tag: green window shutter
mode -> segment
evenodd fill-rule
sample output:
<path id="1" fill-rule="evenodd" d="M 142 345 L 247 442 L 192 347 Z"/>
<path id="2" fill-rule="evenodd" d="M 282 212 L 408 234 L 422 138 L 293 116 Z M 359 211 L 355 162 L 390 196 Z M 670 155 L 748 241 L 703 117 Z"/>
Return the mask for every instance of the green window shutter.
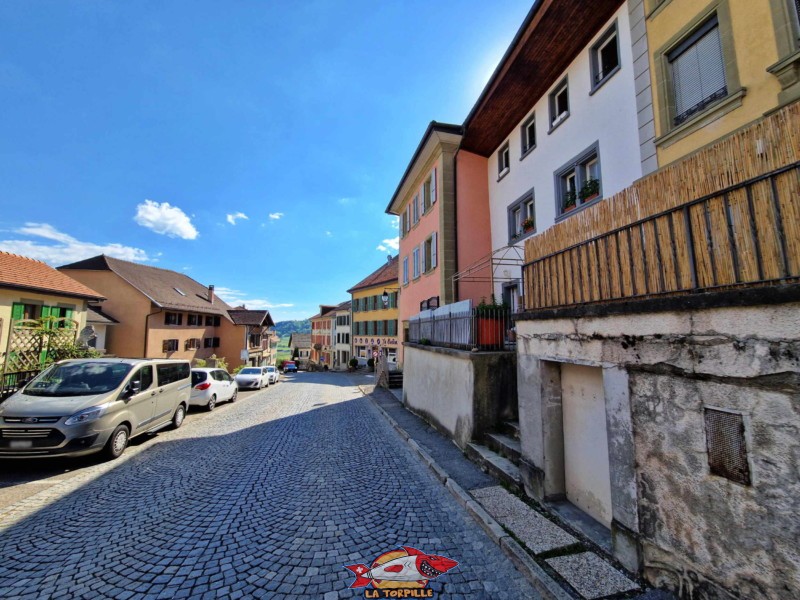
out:
<path id="1" fill-rule="evenodd" d="M 52 329 L 52 324 L 45 320 L 51 316 L 51 307 L 47 306 L 42 306 L 41 313 L 41 318 L 45 329 Z"/>
<path id="2" fill-rule="evenodd" d="M 24 305 L 20 303 L 14 303 L 12 306 L 12 314 L 11 316 L 12 320 L 21 320 L 24 315 Z"/>
<path id="3" fill-rule="evenodd" d="M 69 319 L 73 319 L 73 317 L 74 311 L 71 309 L 66 309 L 65 312 L 65 318 Z"/>

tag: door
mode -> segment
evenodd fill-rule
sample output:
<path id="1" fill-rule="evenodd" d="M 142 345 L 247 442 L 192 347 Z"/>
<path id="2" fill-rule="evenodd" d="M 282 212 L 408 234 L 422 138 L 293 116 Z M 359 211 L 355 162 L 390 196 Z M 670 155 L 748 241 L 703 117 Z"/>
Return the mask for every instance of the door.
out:
<path id="1" fill-rule="evenodd" d="M 170 419 L 184 396 L 187 402 L 191 387 L 190 367 L 188 362 L 176 362 L 156 364 L 157 385 L 156 406 L 154 418 L 154 425 L 158 424 Z"/>
<path id="2" fill-rule="evenodd" d="M 612 518 L 608 445 L 602 369 L 572 364 L 562 364 L 561 373 L 566 497 L 569 501 L 604 525 L 610 527 Z"/>
<path id="3" fill-rule="evenodd" d="M 135 425 L 137 429 L 147 426 L 153 419 L 155 408 L 155 398 L 157 391 L 154 384 L 153 369 L 152 365 L 147 365 L 140 368 L 132 377 L 130 382 L 139 386 L 140 391 L 126 401 L 128 410 L 133 414 L 136 421 Z"/>
<path id="4" fill-rule="evenodd" d="M 214 381 L 213 384 L 217 398 L 221 401 L 230 399 L 233 393 L 233 380 L 229 377 L 227 373 L 221 370 L 214 370 L 211 375 Z"/>

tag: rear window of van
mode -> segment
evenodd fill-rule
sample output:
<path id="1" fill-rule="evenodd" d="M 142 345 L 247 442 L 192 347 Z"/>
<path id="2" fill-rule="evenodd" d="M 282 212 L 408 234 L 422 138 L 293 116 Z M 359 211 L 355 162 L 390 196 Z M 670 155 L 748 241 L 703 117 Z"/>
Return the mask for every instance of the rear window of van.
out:
<path id="1" fill-rule="evenodd" d="M 164 385 L 189 378 L 191 370 L 188 362 L 180 363 L 157 364 L 156 368 L 158 376 L 158 386 Z"/>

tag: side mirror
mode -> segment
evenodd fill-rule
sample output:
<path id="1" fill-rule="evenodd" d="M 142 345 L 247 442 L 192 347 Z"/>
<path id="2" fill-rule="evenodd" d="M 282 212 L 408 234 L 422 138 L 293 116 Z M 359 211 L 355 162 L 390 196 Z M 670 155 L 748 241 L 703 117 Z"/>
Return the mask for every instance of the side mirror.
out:
<path id="1" fill-rule="evenodd" d="M 125 387 L 122 394 L 121 399 L 128 399 L 137 394 L 141 391 L 141 385 L 139 381 L 130 381 Z"/>

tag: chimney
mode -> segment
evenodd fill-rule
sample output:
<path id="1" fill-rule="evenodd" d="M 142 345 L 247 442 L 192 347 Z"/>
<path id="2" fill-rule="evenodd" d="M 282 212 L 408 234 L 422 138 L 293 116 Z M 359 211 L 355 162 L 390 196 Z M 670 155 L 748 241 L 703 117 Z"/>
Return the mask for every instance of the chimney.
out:
<path id="1" fill-rule="evenodd" d="M 387 263 L 391 263 L 393 257 L 390 253 L 387 257 Z"/>
<path id="2" fill-rule="evenodd" d="M 214 300 L 215 294 L 214 295 L 215 286 L 213 285 L 209 285 L 208 288 L 208 298 L 209 302 L 213 305 L 214 304 Z"/>

